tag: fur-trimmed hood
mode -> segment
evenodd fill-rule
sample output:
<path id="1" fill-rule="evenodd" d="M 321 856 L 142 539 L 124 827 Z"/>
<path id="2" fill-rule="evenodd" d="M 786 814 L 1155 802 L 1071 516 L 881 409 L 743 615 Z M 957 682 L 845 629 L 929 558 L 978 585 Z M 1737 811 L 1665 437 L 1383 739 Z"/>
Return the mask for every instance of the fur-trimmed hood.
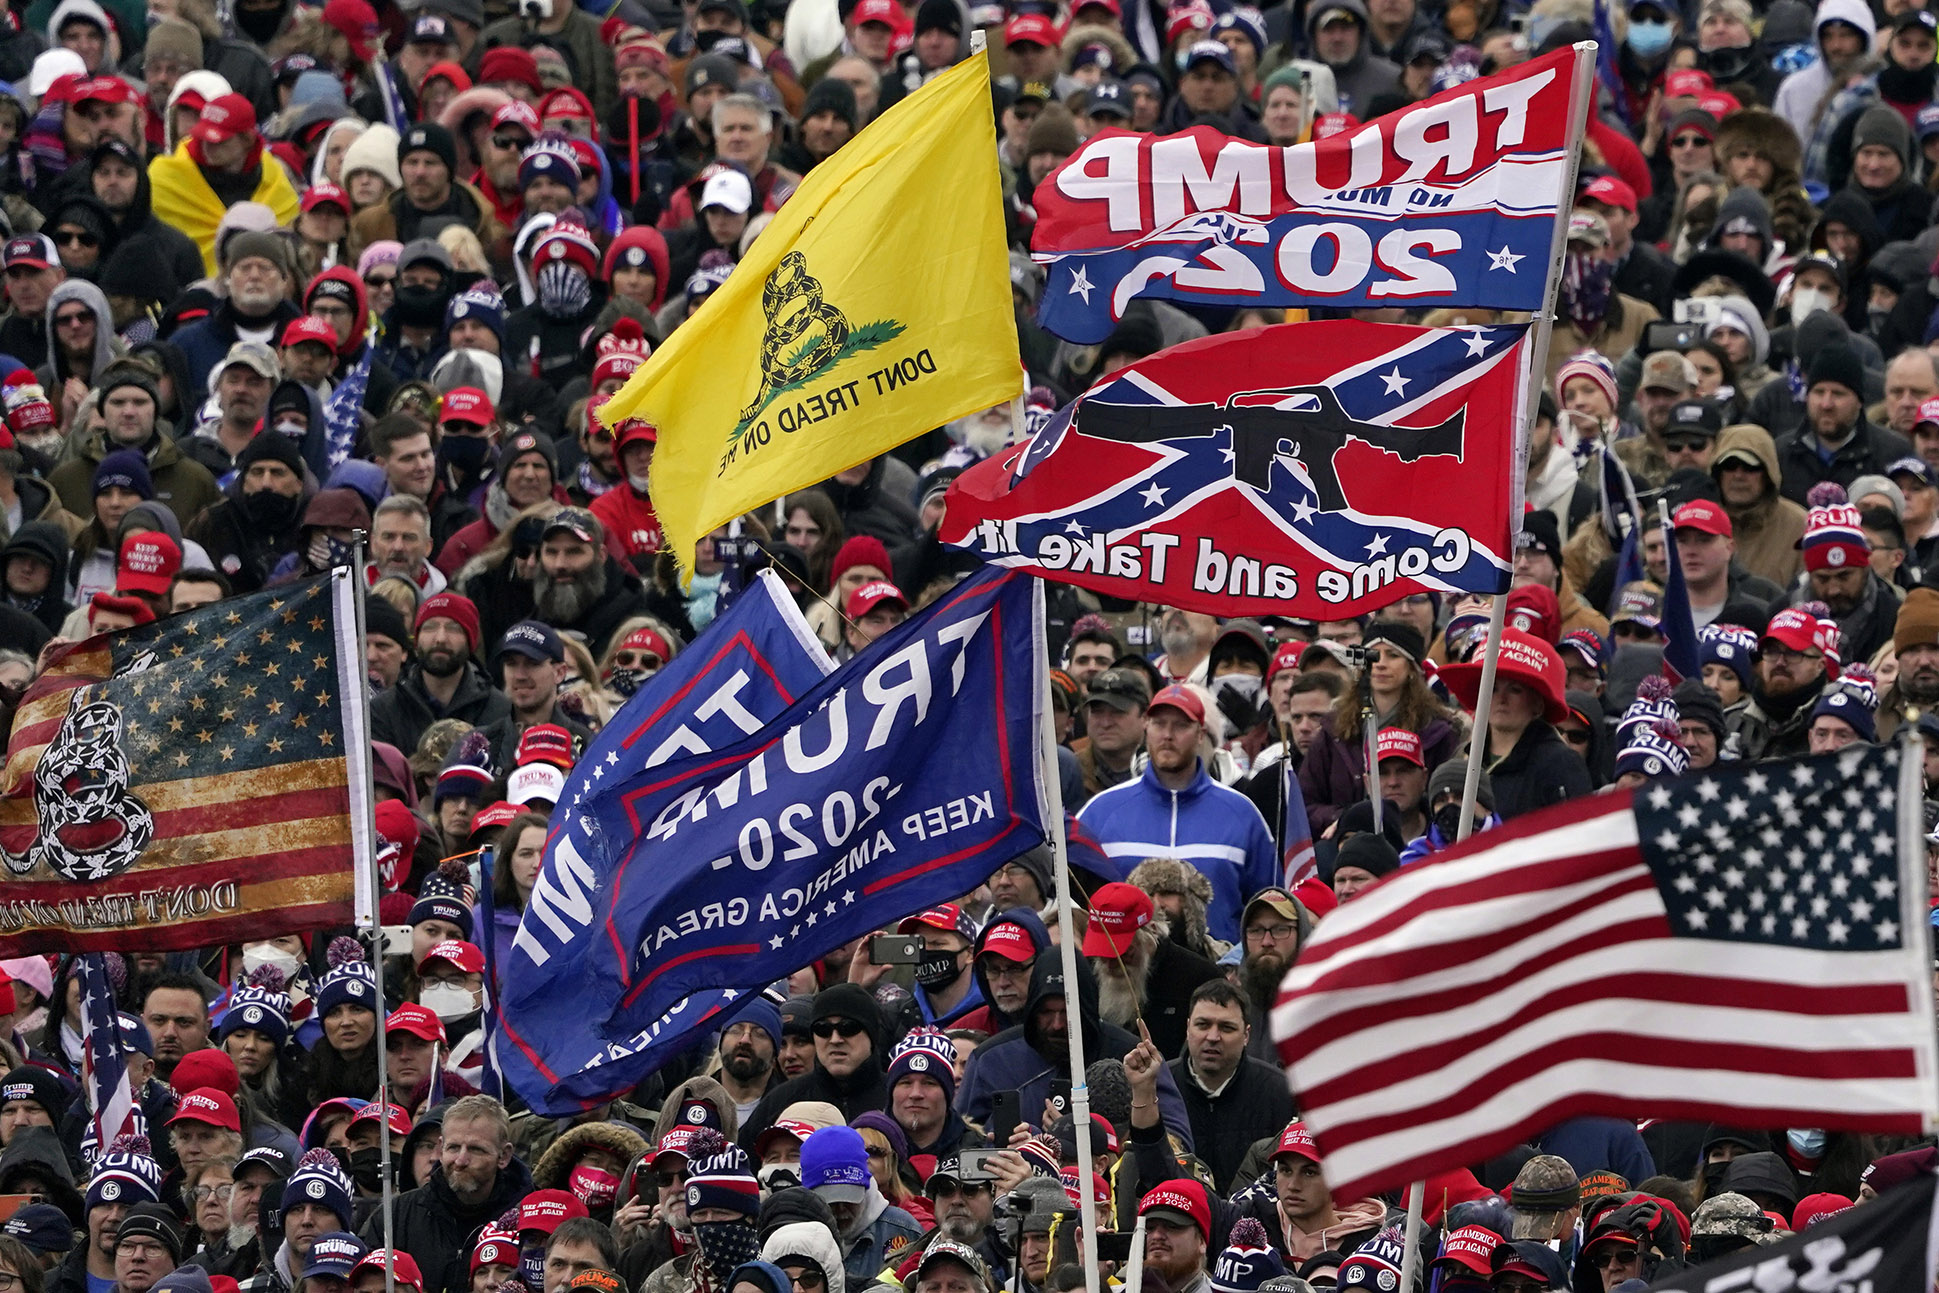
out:
<path id="1" fill-rule="evenodd" d="M 708 1103 L 717 1111 L 722 1135 L 729 1141 L 736 1141 L 739 1134 L 739 1121 L 735 1101 L 721 1084 L 712 1078 L 702 1076 L 689 1079 L 668 1094 L 655 1121 L 652 1138 L 654 1145 L 660 1144 L 671 1129 L 681 1123 L 684 1106 L 696 1100 Z"/>
<path id="2" fill-rule="evenodd" d="M 1765 108 L 1752 107 L 1731 113 L 1718 130 L 1714 152 L 1721 164 L 1740 151 L 1751 151 L 1768 158 L 1774 169 L 1773 188 L 1782 183 L 1788 175 L 1794 183 L 1802 165 L 1803 147 L 1796 133 L 1785 119 Z"/>
<path id="3" fill-rule="evenodd" d="M 647 1151 L 647 1141 L 636 1129 L 613 1122 L 594 1122 L 574 1127 L 559 1136 L 543 1153 L 533 1171 L 534 1186 L 543 1189 L 565 1188 L 573 1166 L 588 1149 L 598 1148 L 611 1153 L 623 1163 L 630 1163 Z"/>
<path id="4" fill-rule="evenodd" d="M 1180 860 L 1168 858 L 1150 858 L 1140 863 L 1129 873 L 1128 882 L 1150 894 L 1179 893 L 1183 898 L 1179 923 L 1182 927 L 1173 932 L 1178 942 L 1189 948 L 1202 950 L 1210 945 L 1207 911 L 1214 892 L 1210 880 L 1196 868 Z"/>
<path id="5" fill-rule="evenodd" d="M 1119 29 L 1111 26 L 1087 23 L 1073 26 L 1066 34 L 1061 44 L 1061 65 L 1066 72 L 1071 71 L 1074 56 L 1087 46 L 1100 45 L 1107 47 L 1111 52 L 1113 63 L 1109 71 L 1112 77 L 1121 77 L 1139 60 L 1132 46 Z"/>

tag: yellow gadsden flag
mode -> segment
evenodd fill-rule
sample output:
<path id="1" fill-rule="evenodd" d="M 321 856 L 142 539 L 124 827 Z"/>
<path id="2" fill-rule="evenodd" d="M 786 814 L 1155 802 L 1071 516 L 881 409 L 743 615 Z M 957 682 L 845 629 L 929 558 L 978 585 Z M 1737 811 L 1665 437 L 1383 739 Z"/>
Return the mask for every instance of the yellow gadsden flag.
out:
<path id="1" fill-rule="evenodd" d="M 723 286 L 649 358 L 600 413 L 606 423 L 641 417 L 659 428 L 650 490 L 657 513 L 683 569 L 691 568 L 696 542 L 716 527 L 793 490 L 819 482 L 964 414 L 1004 402 L 1020 392 L 1021 382 L 986 55 L 977 53 L 898 103 L 810 173 L 768 224 Z"/>

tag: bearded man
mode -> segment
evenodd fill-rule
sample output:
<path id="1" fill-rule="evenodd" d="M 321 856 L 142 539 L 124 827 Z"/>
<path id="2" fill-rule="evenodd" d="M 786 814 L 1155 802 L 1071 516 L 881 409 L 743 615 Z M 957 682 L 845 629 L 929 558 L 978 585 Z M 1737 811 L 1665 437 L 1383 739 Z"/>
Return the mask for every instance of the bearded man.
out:
<path id="1" fill-rule="evenodd" d="M 1105 1020 L 1135 1034 L 1141 1018 L 1156 1046 L 1165 1055 L 1178 1055 L 1185 1040 L 1189 1004 L 1195 988 L 1223 977 L 1217 966 L 1168 938 L 1165 925 L 1156 918 L 1152 897 L 1130 883 L 1111 883 L 1098 888 L 1089 907 L 1082 951 L 1090 960 L 1099 993 L 1099 1013 Z"/>

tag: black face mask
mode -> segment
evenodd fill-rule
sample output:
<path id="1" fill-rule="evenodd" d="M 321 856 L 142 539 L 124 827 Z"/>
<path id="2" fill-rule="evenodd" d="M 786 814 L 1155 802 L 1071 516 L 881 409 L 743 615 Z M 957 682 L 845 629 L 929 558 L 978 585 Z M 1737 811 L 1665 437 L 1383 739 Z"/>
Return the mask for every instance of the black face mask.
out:
<path id="1" fill-rule="evenodd" d="M 1701 1175 L 1705 1185 L 1705 1196 L 1711 1197 L 1721 1192 L 1723 1178 L 1729 1166 L 1728 1160 L 1720 1160 L 1704 1164 Z"/>
<path id="2" fill-rule="evenodd" d="M 1878 89 L 1881 97 L 1889 101 L 1899 103 L 1919 103 L 1930 99 L 1933 94 L 1935 82 L 1939 80 L 1939 64 L 1929 64 L 1909 71 L 1888 60 L 1877 74 Z"/>
<path id="3" fill-rule="evenodd" d="M 280 532 L 286 529 L 298 519 L 302 503 L 301 496 L 291 497 L 269 489 L 238 495 L 238 504 L 243 514 L 252 524 L 269 531 Z"/>
<path id="4" fill-rule="evenodd" d="M 655 99 L 627 94 L 618 99 L 609 111 L 606 123 L 608 140 L 617 141 L 622 153 L 637 124 L 637 137 L 642 141 L 650 140 L 659 132 L 662 120 L 659 104 Z"/>
<path id="5" fill-rule="evenodd" d="M 287 15 L 287 5 L 275 4 L 264 7 L 239 5 L 233 9 L 233 18 L 238 28 L 258 45 L 266 45 L 277 33 Z"/>
<path id="6" fill-rule="evenodd" d="M 960 979 L 964 971 L 958 952 L 946 951 L 926 951 L 917 962 L 914 971 L 914 978 L 926 991 L 933 992 L 946 989 Z"/>
<path id="7" fill-rule="evenodd" d="M 443 287 L 434 288 L 408 284 L 400 281 L 395 288 L 395 311 L 400 324 L 413 327 L 436 327 L 442 324 L 450 293 Z"/>
<path id="8" fill-rule="evenodd" d="M 368 1193 L 381 1193 L 383 1180 L 382 1169 L 382 1151 L 379 1146 L 350 1151 L 347 1172 L 355 1185 Z"/>
<path id="9" fill-rule="evenodd" d="M 1455 843 L 1460 828 L 1461 818 L 1461 806 L 1458 801 L 1446 804 L 1435 810 L 1432 816 L 1433 823 L 1447 844 Z"/>
<path id="10" fill-rule="evenodd" d="M 455 477 L 455 485 L 460 491 L 467 490 L 481 480 L 490 463 L 493 445 L 483 437 L 456 435 L 446 435 L 441 439 L 437 454 L 440 466 L 450 469 Z"/>

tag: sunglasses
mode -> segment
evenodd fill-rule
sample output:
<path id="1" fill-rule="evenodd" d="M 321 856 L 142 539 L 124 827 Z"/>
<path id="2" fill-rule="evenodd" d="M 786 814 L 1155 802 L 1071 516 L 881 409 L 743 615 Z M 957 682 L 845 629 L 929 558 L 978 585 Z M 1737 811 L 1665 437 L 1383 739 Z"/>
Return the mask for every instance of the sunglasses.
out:
<path id="1" fill-rule="evenodd" d="M 522 150 L 530 145 L 531 141 L 529 139 L 508 135 L 492 135 L 492 142 L 494 146 L 503 151 L 509 151 Z"/>
<path id="2" fill-rule="evenodd" d="M 1674 148 L 1691 148 L 1710 145 L 1712 141 L 1704 136 L 1697 134 L 1687 134 L 1673 138 L 1670 145 Z"/>
<path id="3" fill-rule="evenodd" d="M 857 1021 L 845 1019 L 825 1019 L 814 1023 L 812 1030 L 815 1037 L 823 1039 L 833 1038 L 838 1034 L 843 1038 L 853 1038 L 864 1031 L 863 1025 Z"/>
<path id="4" fill-rule="evenodd" d="M 1708 439 L 1701 437 L 1679 436 L 1675 437 L 1665 437 L 1664 442 L 1666 450 L 1673 452 L 1693 452 L 1700 451 L 1710 443 Z"/>
<path id="5" fill-rule="evenodd" d="M 99 239 L 95 236 L 84 231 L 74 230 L 58 230 L 53 236 L 56 242 L 61 245 L 77 245 L 85 247 L 94 247 L 99 245 Z"/>
<path id="6" fill-rule="evenodd" d="M 396 275 L 371 275 L 364 278 L 366 286 L 372 288 L 389 287 L 395 285 Z"/>
<path id="7" fill-rule="evenodd" d="M 58 327 L 71 327 L 94 321 L 91 313 L 81 313 L 57 316 L 54 323 Z"/>
<path id="8" fill-rule="evenodd" d="M 626 668 L 659 668 L 664 663 L 656 653 L 640 651 L 620 651 L 614 656 L 613 663 L 615 667 Z"/>
<path id="9" fill-rule="evenodd" d="M 1597 1270 L 1602 1270 L 1619 1263 L 1627 1264 L 1635 1260 L 1635 1250 L 1605 1249 L 1588 1257 L 1589 1264 Z"/>

